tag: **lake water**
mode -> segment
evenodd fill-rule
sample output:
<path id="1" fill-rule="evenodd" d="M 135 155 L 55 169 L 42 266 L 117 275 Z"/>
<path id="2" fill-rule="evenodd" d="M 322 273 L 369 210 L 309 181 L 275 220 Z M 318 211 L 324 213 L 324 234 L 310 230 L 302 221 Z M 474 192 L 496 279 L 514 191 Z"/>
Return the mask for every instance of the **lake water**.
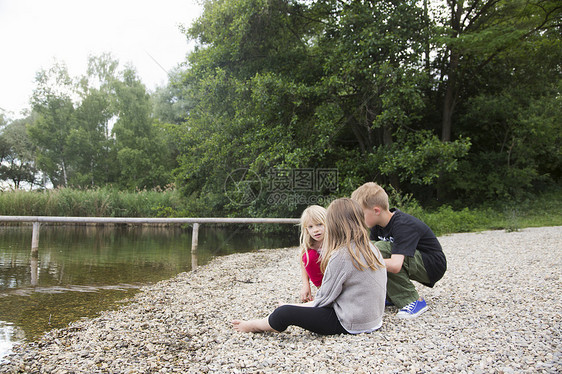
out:
<path id="1" fill-rule="evenodd" d="M 298 233 L 295 227 L 290 227 L 288 234 L 278 235 L 251 232 L 232 225 L 219 228 L 201 224 L 199 231 L 199 243 L 196 257 L 191 256 L 191 228 L 142 226 L 138 227 L 54 226 L 42 226 L 40 232 L 38 258 L 32 258 L 31 251 L 32 226 L 0 227 L 0 359 L 18 342 L 35 339 L 47 330 L 63 327 L 83 317 L 95 317 L 100 311 L 114 308 L 136 292 L 140 286 L 170 278 L 182 272 L 191 270 L 192 266 L 203 265 L 216 256 L 265 248 L 276 248 L 298 245 Z"/>

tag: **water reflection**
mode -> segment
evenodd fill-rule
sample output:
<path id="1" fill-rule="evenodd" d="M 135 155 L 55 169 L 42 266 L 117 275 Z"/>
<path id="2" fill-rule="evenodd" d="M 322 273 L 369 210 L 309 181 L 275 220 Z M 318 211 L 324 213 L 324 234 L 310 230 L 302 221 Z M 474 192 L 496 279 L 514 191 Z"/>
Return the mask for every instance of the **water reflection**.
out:
<path id="1" fill-rule="evenodd" d="M 291 233 L 283 235 L 267 235 L 252 233 L 232 226 L 219 228 L 202 225 L 199 232 L 199 244 L 197 254 L 191 254 L 191 230 L 178 228 L 145 227 L 41 226 L 39 249 L 36 258 L 31 251 L 32 226 L 16 227 L 0 227 L 0 358 L 15 341 L 31 340 L 49 329 L 63 327 L 79 318 L 95 316 L 102 310 L 113 308 L 124 298 L 132 296 L 141 285 L 169 278 L 198 265 L 203 265 L 215 256 L 264 248 L 272 248 L 297 245 L 297 230 L 291 227 Z"/>
<path id="2" fill-rule="evenodd" d="M 32 252 L 30 260 L 31 283 L 31 287 L 32 285 L 34 287 L 38 285 L 38 259 L 37 252 Z"/>
<path id="3" fill-rule="evenodd" d="M 91 286 L 135 282 L 151 282 L 160 277 L 161 272 L 175 273 L 190 269 L 191 265 L 189 247 L 185 245 L 185 237 L 189 238 L 189 234 L 184 231 L 156 229 L 151 231 L 131 229 L 131 230 L 102 228 L 62 228 L 46 227 L 42 232 L 41 245 L 36 259 L 31 254 L 28 237 L 23 236 L 19 233 L 30 233 L 23 230 L 4 229 L 0 238 L 0 296 L 4 296 L 8 292 L 30 286 L 87 285 Z"/>

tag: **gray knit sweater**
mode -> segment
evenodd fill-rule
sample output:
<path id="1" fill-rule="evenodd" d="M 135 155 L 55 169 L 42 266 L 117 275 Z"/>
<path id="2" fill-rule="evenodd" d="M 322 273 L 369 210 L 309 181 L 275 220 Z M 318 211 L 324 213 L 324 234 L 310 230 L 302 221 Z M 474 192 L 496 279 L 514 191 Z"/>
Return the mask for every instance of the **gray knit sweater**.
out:
<path id="1" fill-rule="evenodd" d="M 349 332 L 354 333 L 370 331 L 381 326 L 385 304 L 387 276 L 385 267 L 374 271 L 369 268 L 362 271 L 355 267 L 347 248 L 342 248 L 333 253 L 329 260 L 321 286 L 315 298 L 313 306 L 318 307 L 333 307 L 342 326 Z M 371 248 L 380 260 L 384 265 L 384 261 L 378 249 L 371 244 Z"/>

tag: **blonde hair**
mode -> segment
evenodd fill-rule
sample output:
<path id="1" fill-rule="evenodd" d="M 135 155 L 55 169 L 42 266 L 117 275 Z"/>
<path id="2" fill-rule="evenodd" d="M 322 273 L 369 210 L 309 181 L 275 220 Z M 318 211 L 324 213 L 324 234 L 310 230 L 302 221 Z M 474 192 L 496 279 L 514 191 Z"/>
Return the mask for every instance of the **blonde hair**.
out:
<path id="1" fill-rule="evenodd" d="M 384 210 L 389 210 L 389 201 L 388 196 L 384 189 L 376 183 L 372 182 L 369 182 L 364 184 L 358 188 L 352 193 L 351 198 L 359 203 L 361 207 L 371 209 L 375 207 L 379 207 Z"/>
<path id="2" fill-rule="evenodd" d="M 308 265 L 309 258 L 308 255 L 308 249 L 311 248 L 315 241 L 310 235 L 306 227 L 310 224 L 319 224 L 326 225 L 326 216 L 327 212 L 325 208 L 321 206 L 317 205 L 313 205 L 306 208 L 303 212 L 300 219 L 300 259 L 305 253 L 306 257 L 306 261 L 305 265 Z"/>
<path id="3" fill-rule="evenodd" d="M 345 247 L 351 256 L 355 267 L 359 270 L 363 270 L 369 268 L 375 270 L 386 267 L 379 259 L 371 248 L 371 244 L 368 233 L 368 229 L 365 223 L 363 211 L 358 202 L 348 198 L 341 198 L 333 201 L 327 209 L 326 226 L 326 231 L 324 243 L 324 255 L 321 262 L 321 268 L 324 273 L 331 255 L 336 251 Z M 361 255 L 366 262 L 362 262 Z"/>

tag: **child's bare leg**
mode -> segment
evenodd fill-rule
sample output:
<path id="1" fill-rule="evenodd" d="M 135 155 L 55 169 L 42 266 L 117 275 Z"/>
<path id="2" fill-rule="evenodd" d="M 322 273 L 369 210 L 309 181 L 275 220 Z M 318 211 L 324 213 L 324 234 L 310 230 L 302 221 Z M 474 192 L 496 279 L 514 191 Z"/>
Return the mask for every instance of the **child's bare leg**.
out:
<path id="1" fill-rule="evenodd" d="M 233 320 L 232 323 L 235 330 L 241 332 L 278 332 L 269 325 L 268 318 L 267 318 L 245 321 L 237 320 Z"/>

